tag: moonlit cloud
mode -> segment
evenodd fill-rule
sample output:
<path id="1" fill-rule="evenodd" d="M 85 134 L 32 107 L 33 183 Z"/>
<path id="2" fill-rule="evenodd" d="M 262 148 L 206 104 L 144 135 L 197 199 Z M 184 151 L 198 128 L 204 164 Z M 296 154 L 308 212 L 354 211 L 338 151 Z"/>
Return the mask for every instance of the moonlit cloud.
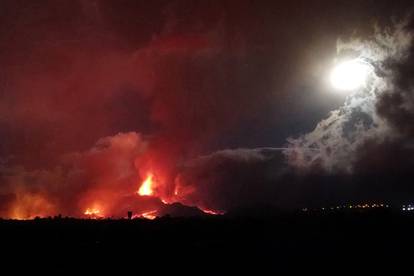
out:
<path id="1" fill-rule="evenodd" d="M 337 171 L 353 172 L 354 168 L 354 163 L 361 148 L 367 141 L 372 140 L 380 143 L 388 139 L 393 139 L 397 134 L 385 117 L 377 110 L 383 99 L 394 93 L 398 90 L 395 83 L 395 78 L 400 72 L 394 70 L 389 63 L 404 63 L 411 52 L 412 33 L 407 30 L 407 22 L 396 24 L 392 30 L 383 31 L 377 28 L 372 36 L 363 40 L 357 39 L 352 39 L 348 42 L 338 41 L 338 54 L 345 52 L 351 52 L 359 58 L 369 61 L 375 70 L 370 74 L 367 85 L 355 91 L 347 97 L 343 106 L 331 112 L 329 117 L 319 122 L 313 131 L 297 138 L 289 138 L 290 151 L 286 151 L 290 164 L 299 168 L 305 168 L 320 167 L 330 172 Z M 392 103 L 384 109 L 393 109 Z"/>

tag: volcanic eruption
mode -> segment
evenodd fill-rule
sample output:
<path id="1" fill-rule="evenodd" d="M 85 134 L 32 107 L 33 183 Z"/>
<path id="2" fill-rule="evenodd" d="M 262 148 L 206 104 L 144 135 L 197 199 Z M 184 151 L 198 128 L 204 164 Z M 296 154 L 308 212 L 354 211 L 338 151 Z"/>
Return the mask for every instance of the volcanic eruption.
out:
<path id="1" fill-rule="evenodd" d="M 147 177 L 142 184 L 137 193 L 141 196 L 150 196 L 154 194 L 153 187 L 153 176 L 150 172 Z"/>
<path id="2" fill-rule="evenodd" d="M 386 14 L 389 10 L 368 3 L 365 11 L 338 16 L 341 10 L 350 9 L 349 1 L 320 3 L 323 14 L 313 15 L 309 3 L 273 3 L 241 0 L 234 1 L 165 1 L 121 1 L 63 1 L 34 4 L 29 1 L 1 1 L 0 36 L 0 108 L 0 217 L 26 219 L 58 215 L 88 218 L 114 217 L 121 218 L 132 212 L 131 216 L 152 218 L 173 212 L 218 214 L 250 205 L 295 208 L 331 195 L 327 188 L 340 193 L 345 185 L 329 185 L 331 174 L 336 174 L 338 183 L 358 174 L 368 177 L 380 171 L 388 174 L 391 183 L 395 182 L 392 173 L 411 175 L 413 143 L 412 61 L 414 56 L 412 22 L 390 23 L 381 18 L 377 25 L 360 23 L 370 14 Z M 321 84 L 328 61 L 338 59 L 328 88 Z M 368 188 L 361 194 L 399 190 L 394 185 L 382 184 L 388 189 Z M 400 191 L 405 195 L 410 183 L 405 179 Z M 324 93 L 333 86 L 339 93 Z M 349 43 L 341 42 L 342 37 L 350 39 Z"/>

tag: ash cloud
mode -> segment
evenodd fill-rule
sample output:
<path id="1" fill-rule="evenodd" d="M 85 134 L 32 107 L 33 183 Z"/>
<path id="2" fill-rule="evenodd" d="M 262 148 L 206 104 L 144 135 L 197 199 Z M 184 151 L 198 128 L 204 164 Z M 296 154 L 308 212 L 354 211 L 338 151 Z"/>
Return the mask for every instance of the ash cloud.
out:
<path id="1" fill-rule="evenodd" d="M 146 153 L 147 142 L 141 135 L 134 132 L 129 132 L 99 139 L 91 149 L 83 152 L 76 152 L 62 156 L 60 162 L 53 169 L 29 170 L 22 167 L 3 167 L 1 171 L 1 178 L 2 184 L 0 193 L 5 200 L 1 200 L 0 215 L 5 217 L 32 218 L 36 216 L 44 216 L 60 213 L 64 215 L 82 216 L 85 209 L 97 206 L 106 216 L 124 216 L 127 210 L 139 211 L 159 207 L 162 203 L 157 199 L 141 199 L 134 195 L 139 186 L 141 179 L 136 166 L 139 166 L 139 157 Z"/>
<path id="2" fill-rule="evenodd" d="M 286 190 L 291 171 L 285 164 L 282 149 L 272 148 L 260 148 L 256 149 L 238 149 L 217 151 L 208 155 L 198 157 L 192 160 L 183 166 L 175 179 L 176 195 L 175 199 L 188 205 L 194 205 L 206 209 L 221 211 L 226 211 L 248 205 L 254 206 L 256 204 L 267 204 L 271 203 L 275 206 L 285 206 L 290 201 L 292 205 L 292 197 L 289 197 L 289 192 Z"/>
<path id="3" fill-rule="evenodd" d="M 120 3 L 112 1 L 45 1 L 40 4 L 29 1 L 2 1 L 0 12 L 0 56 L 2 60 L 0 71 L 0 154 L 1 164 L 0 213 L 27 216 L 56 212 L 77 215 L 88 205 L 108 201 L 108 212 L 124 214 L 126 209 L 149 210 L 160 207 L 160 200 L 138 199 L 130 193 L 148 170 L 154 170 L 165 185 L 159 192 L 163 197 L 214 210 L 227 210 L 242 205 L 269 203 L 279 206 L 293 206 L 322 196 L 326 187 L 339 195 L 343 185 L 328 185 L 332 173 L 352 175 L 373 171 L 380 166 L 387 170 L 386 162 L 369 163 L 369 155 L 378 150 L 385 161 L 395 146 L 399 148 L 393 157 L 399 159 L 397 168 L 408 168 L 411 161 L 401 153 L 412 151 L 412 87 L 411 79 L 412 49 L 409 23 L 384 31 L 389 19 L 370 36 L 371 20 L 401 13 L 412 2 L 362 1 L 343 2 L 321 1 L 258 2 L 246 1 L 222 1 L 213 3 L 200 1 L 126 1 Z M 357 53 L 373 64 L 375 71 L 367 88 L 349 97 L 341 108 L 335 110 L 310 133 L 298 136 L 337 103 L 338 99 L 312 92 L 323 70 L 309 64 L 321 64 L 333 54 L 338 33 L 348 38 L 356 28 L 363 38 L 339 43 L 337 51 Z M 264 145 L 281 145 L 287 136 L 298 137 L 290 139 L 288 149 L 254 148 Z M 219 150 L 229 147 L 249 147 L 253 149 Z M 335 181 L 346 182 L 342 176 Z"/>

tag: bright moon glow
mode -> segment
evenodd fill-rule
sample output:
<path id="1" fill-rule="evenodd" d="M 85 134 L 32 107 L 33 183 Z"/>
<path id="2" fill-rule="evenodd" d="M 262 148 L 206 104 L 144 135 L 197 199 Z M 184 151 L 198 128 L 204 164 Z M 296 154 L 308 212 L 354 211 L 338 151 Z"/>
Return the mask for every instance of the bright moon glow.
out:
<path id="1" fill-rule="evenodd" d="M 337 90 L 344 91 L 349 91 L 354 90 L 364 85 L 370 69 L 369 65 L 364 62 L 360 60 L 352 60 L 341 63 L 334 68 L 331 74 L 330 79 L 332 84 Z"/>

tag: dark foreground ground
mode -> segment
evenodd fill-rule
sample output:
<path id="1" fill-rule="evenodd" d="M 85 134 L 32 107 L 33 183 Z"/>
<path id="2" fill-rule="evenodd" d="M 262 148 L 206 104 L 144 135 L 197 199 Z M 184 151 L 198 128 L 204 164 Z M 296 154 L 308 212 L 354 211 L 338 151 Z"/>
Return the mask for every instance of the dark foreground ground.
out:
<path id="1" fill-rule="evenodd" d="M 386 263 L 408 262 L 414 255 L 414 214 L 391 211 L 378 211 L 358 212 L 281 214 L 265 217 L 240 217 L 218 216 L 199 218 L 159 218 L 152 221 L 139 219 L 135 220 L 83 220 L 66 218 L 56 219 L 42 219 L 26 221 L 0 220 L 0 241 L 2 252 L 7 254 L 8 259 L 17 261 L 23 265 L 30 261 L 36 260 L 38 266 L 47 268 L 50 263 L 58 264 L 61 269 L 82 263 L 102 268 L 115 264 L 134 272 L 149 268 L 155 275 L 157 270 L 183 271 L 191 265 L 198 265 L 196 272 L 221 269 L 223 264 L 233 271 L 242 271 L 246 268 L 269 271 L 277 271 L 281 269 L 296 269 L 310 266 L 327 267 L 334 264 L 337 270 L 346 269 L 359 263 L 371 263 L 376 266 Z"/>

